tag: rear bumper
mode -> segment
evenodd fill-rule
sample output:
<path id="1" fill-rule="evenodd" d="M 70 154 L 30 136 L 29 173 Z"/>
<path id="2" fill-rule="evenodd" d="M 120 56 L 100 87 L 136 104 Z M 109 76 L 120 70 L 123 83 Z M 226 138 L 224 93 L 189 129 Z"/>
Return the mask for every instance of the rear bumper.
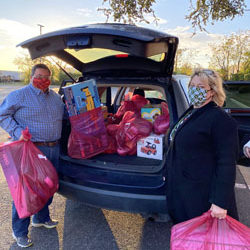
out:
<path id="1" fill-rule="evenodd" d="M 167 213 L 166 202 L 166 196 L 162 195 L 151 195 L 128 193 L 111 191 L 88 187 L 60 180 L 60 186 L 58 192 L 60 194 L 67 198 L 77 200 L 96 207 L 127 212 L 148 213 Z"/>

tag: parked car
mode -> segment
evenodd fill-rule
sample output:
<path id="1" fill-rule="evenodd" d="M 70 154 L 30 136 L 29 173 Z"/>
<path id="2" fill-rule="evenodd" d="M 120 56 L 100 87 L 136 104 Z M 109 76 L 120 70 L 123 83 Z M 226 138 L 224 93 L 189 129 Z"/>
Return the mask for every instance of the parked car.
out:
<path id="1" fill-rule="evenodd" d="M 245 157 L 243 153 L 243 148 L 244 144 L 248 142 L 250 138 L 250 81 L 225 81 L 224 86 L 227 98 L 225 103 L 224 108 L 238 123 L 239 135 L 240 156 L 241 158 L 239 163 L 250 167 L 250 160 Z"/>
<path id="2" fill-rule="evenodd" d="M 120 24 L 94 24 L 65 29 L 45 34 L 28 40 L 19 45 L 28 49 L 32 59 L 44 56 L 54 56 L 66 62 L 83 74 L 78 81 L 95 79 L 100 90 L 100 98 L 103 105 L 107 106 L 108 112 L 115 113 L 119 108 L 124 97 L 131 89 L 138 88 L 144 89 L 145 97 L 153 104 L 168 103 L 170 118 L 170 125 L 176 122 L 178 118 L 189 106 L 188 100 L 182 84 L 174 77 L 172 78 L 175 54 L 178 46 L 178 38 L 168 34 L 132 25 Z M 67 118 L 63 122 L 59 173 L 60 183 L 59 193 L 68 198 L 78 200 L 97 207 L 130 212 L 137 212 L 150 215 L 156 214 L 161 215 L 167 215 L 165 189 L 166 191 L 166 145 L 164 146 L 163 160 L 150 159 L 134 156 L 121 156 L 117 154 L 100 154 L 89 159 L 73 159 L 67 155 L 67 143 L 70 132 L 70 122 Z M 64 81 L 62 86 L 72 82 Z"/>

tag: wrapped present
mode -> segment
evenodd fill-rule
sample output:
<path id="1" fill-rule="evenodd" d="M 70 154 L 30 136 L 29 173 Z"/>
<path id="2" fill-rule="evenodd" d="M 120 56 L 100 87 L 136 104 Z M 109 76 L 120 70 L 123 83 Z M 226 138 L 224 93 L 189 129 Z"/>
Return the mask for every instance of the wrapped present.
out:
<path id="1" fill-rule="evenodd" d="M 101 106 L 96 84 L 94 79 L 93 79 L 81 82 L 64 87 L 63 88 L 65 99 L 66 106 L 69 114 L 69 116 L 74 116 L 99 107 Z"/>
<path id="2" fill-rule="evenodd" d="M 68 154 L 73 158 L 83 159 L 88 158 L 101 153 L 105 151 L 108 147 L 108 139 L 104 122 L 104 118 L 102 112 L 101 107 L 88 111 L 76 116 L 71 116 L 70 119 L 71 127 L 71 131 L 68 142 Z"/>

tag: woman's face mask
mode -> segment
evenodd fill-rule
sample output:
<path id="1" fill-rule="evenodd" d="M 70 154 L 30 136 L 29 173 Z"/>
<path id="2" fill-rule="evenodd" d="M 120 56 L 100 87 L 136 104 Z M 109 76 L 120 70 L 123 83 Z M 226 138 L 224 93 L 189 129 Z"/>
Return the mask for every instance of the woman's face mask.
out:
<path id="1" fill-rule="evenodd" d="M 209 90 L 207 90 L 203 88 L 194 86 L 190 86 L 188 90 L 188 94 L 190 101 L 191 104 L 198 107 L 205 103 L 207 100 L 207 94 Z"/>

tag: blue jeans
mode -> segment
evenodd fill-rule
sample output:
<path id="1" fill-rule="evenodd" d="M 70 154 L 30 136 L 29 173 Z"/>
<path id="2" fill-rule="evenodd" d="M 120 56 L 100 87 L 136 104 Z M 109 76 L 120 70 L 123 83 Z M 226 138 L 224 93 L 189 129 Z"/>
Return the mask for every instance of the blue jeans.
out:
<path id="1" fill-rule="evenodd" d="M 29 217 L 22 219 L 19 218 L 16 208 L 13 201 L 12 206 L 12 229 L 16 237 L 28 236 L 28 229 L 30 222 L 30 217 Z M 56 169 L 58 168 L 59 154 L 59 145 L 57 145 L 53 147 L 41 146 L 37 146 L 43 153 L 52 163 L 53 165 Z M 53 197 L 51 197 L 47 203 L 38 213 L 33 216 L 33 221 L 37 223 L 42 223 L 50 220 L 49 210 L 48 206 L 52 203 Z"/>

